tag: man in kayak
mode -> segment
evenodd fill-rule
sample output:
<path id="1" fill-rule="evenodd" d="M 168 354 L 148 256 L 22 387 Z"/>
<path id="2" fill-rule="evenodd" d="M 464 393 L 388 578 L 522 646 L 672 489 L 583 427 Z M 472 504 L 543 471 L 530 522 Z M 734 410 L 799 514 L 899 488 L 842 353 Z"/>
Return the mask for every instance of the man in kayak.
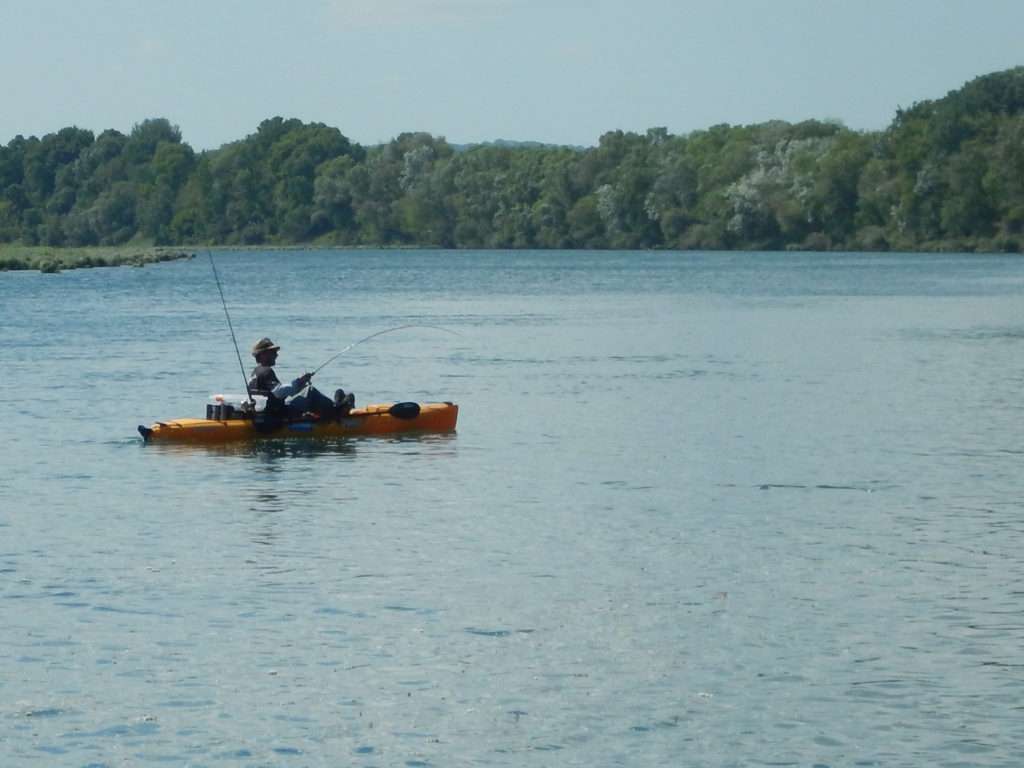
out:
<path id="1" fill-rule="evenodd" d="M 267 397 L 267 410 L 279 413 L 283 411 L 290 417 L 301 417 L 312 414 L 322 418 L 339 418 L 348 414 L 354 406 L 354 396 L 339 388 L 332 400 L 313 387 L 309 386 L 313 373 L 305 373 L 288 384 L 281 384 L 273 369 L 280 347 L 264 336 L 252 347 L 252 354 L 257 364 L 251 375 L 248 388 L 252 394 L 259 394 Z M 298 394 L 308 387 L 305 395 Z"/>

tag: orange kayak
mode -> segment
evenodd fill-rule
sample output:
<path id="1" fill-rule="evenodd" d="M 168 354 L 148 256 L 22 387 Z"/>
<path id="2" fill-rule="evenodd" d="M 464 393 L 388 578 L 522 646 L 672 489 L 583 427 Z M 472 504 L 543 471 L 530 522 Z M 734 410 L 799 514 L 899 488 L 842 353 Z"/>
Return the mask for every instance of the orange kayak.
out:
<path id="1" fill-rule="evenodd" d="M 441 433 L 455 431 L 459 407 L 451 402 L 421 404 L 408 402 L 375 404 L 355 409 L 340 419 L 316 419 L 269 423 L 261 423 L 258 417 L 236 413 L 214 414 L 220 418 L 195 419 L 189 418 L 157 422 L 148 427 L 140 425 L 138 431 L 146 442 L 166 442 L 215 444 L 259 439 L 302 438 L 328 438 L 381 435 L 416 432 Z"/>

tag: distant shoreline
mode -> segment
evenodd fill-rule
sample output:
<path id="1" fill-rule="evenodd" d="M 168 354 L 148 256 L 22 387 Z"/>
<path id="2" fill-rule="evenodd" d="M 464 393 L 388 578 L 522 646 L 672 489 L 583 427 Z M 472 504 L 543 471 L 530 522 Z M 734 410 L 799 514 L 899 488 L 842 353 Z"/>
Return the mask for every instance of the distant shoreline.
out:
<path id="1" fill-rule="evenodd" d="M 196 255 L 192 250 L 178 247 L 150 246 L 124 246 L 64 247 L 0 245 L 0 271 L 39 271 L 43 273 L 58 273 L 65 270 L 98 267 L 114 267 L 127 266 L 140 267 L 150 264 L 192 258 Z"/>
<path id="2" fill-rule="evenodd" d="M 179 246 L 84 246 L 80 247 L 0 245 L 0 271 L 39 271 L 45 273 L 57 273 L 67 270 L 100 267 L 119 267 L 124 266 L 141 267 L 145 265 L 193 258 L 205 251 L 235 251 L 239 252 L 272 250 L 281 251 L 344 250 L 358 251 L 379 250 L 451 250 L 441 246 L 429 245 L 337 245 L 318 243 L 294 243 L 290 244 L 266 244 L 250 245 L 222 244 Z M 505 249 L 472 249 L 477 250 L 509 250 Z"/>
<path id="3" fill-rule="evenodd" d="M 762 249 L 671 249 L 663 248 L 631 249 L 577 249 L 491 248 L 454 249 L 436 245 L 336 245 L 320 243 L 293 244 L 230 245 L 220 244 L 183 247 L 161 246 L 139 246 L 135 247 L 115 246 L 57 247 L 0 245 L 0 271 L 38 271 L 44 273 L 57 273 L 67 270 L 100 267 L 138 267 L 171 261 L 193 259 L 203 251 L 236 252 L 279 251 L 364 251 L 377 250 L 400 251 L 504 251 L 615 250 L 688 253 L 693 252 L 718 253 L 739 253 L 750 252 L 779 253 L 812 252 L 807 249 L 766 250 Z M 830 253 L 942 254 L 947 253 L 1018 256 L 1020 252 L 991 250 L 957 250 L 949 248 L 923 248 L 914 250 L 868 251 L 830 249 L 819 252 Z"/>

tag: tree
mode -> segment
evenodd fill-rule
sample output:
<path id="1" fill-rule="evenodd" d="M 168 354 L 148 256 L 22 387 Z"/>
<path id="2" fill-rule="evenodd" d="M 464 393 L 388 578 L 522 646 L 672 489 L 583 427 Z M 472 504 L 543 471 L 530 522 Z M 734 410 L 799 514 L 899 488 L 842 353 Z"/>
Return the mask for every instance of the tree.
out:
<path id="1" fill-rule="evenodd" d="M 311 225 L 313 232 L 319 235 L 329 231 L 335 233 L 336 240 L 345 243 L 354 242 L 354 213 L 352 205 L 353 196 L 350 184 L 349 175 L 356 164 L 351 156 L 345 155 L 327 161 L 318 166 L 314 183 L 314 191 L 312 203 Z"/>
<path id="2" fill-rule="evenodd" d="M 947 194 L 941 205 L 940 218 L 943 235 L 948 238 L 990 237 L 994 232 L 995 201 L 991 199 L 985 181 L 988 165 L 986 154 L 987 146 L 972 141 L 950 158 L 945 168 Z"/>
<path id="3" fill-rule="evenodd" d="M 261 122 L 253 135 L 197 155 L 165 117 L 136 123 L 128 136 L 110 129 L 97 135 L 72 126 L 40 138 L 18 136 L 0 150 L 0 241 L 59 244 L 119 243 L 140 236 L 157 242 L 298 243 L 432 244 L 449 247 L 732 248 L 1019 248 L 1024 231 L 1024 66 L 978 78 L 941 98 L 900 108 L 886 131 L 857 133 L 831 121 L 772 122 L 743 126 L 717 125 L 679 137 L 658 126 L 641 133 L 609 131 L 590 149 L 493 143 L 457 151 L 442 138 L 414 131 L 367 150 L 351 142 L 335 127 L 276 117 Z"/>
<path id="4" fill-rule="evenodd" d="M 168 144 L 177 145 L 181 143 L 181 133 L 178 126 L 173 125 L 165 118 L 153 118 L 134 125 L 125 143 L 123 150 L 125 158 L 130 165 L 137 166 L 147 165 L 153 158 L 161 144 Z"/>

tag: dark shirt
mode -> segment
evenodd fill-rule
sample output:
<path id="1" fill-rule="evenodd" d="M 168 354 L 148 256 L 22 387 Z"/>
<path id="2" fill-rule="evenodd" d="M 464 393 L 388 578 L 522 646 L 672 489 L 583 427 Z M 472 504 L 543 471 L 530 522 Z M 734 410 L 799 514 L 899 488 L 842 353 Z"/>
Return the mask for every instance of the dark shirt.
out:
<path id="1" fill-rule="evenodd" d="M 249 384 L 250 393 L 262 395 L 269 397 L 273 395 L 273 391 L 280 383 L 272 367 L 268 366 L 259 365 L 253 370 Z"/>

